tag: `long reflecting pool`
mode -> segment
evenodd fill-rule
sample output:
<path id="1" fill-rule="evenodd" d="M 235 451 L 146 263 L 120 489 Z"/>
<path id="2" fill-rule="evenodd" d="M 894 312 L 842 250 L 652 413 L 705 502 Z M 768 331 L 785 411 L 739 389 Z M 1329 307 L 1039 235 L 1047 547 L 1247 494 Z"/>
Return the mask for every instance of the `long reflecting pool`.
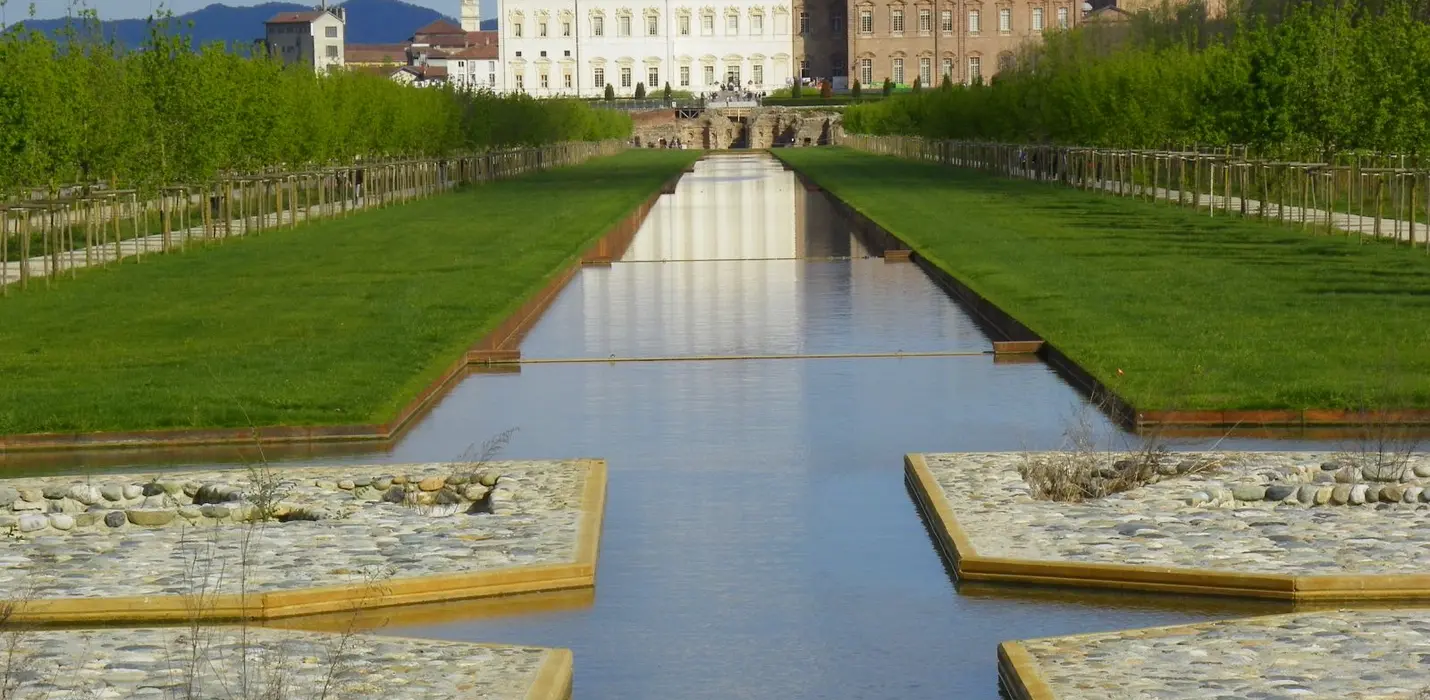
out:
<path id="1" fill-rule="evenodd" d="M 1055 449 L 1084 401 L 1041 363 L 1000 363 L 983 353 L 992 343 L 965 314 L 912 264 L 884 263 L 818 193 L 808 192 L 769 156 L 707 158 L 657 205 L 619 263 L 583 269 L 525 340 L 520 371 L 471 375 L 387 453 L 341 456 L 347 462 L 445 460 L 508 428 L 518 428 L 504 458 L 604 457 L 610 464 L 609 492 L 596 591 L 503 610 L 487 603 L 384 612 L 364 619 L 389 634 L 573 648 L 577 698 L 997 698 L 995 646 L 1005 639 L 1105 630 L 1281 610 L 1277 606 L 1199 599 L 976 586 L 954 587 L 902 483 L 902 455 L 911 451 Z M 1301 446 L 1234 440 L 1221 443 L 1228 448 Z M 1110 442 L 1119 434 L 1099 417 L 1096 426 Z M 928 351 L 966 355 L 899 357 Z M 820 355 L 819 359 L 773 359 L 791 355 Z"/>

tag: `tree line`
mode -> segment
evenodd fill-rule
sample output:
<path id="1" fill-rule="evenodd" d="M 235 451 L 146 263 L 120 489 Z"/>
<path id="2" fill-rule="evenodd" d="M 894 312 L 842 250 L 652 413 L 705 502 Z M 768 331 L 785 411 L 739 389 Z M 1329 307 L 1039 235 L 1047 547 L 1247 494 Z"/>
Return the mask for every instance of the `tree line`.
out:
<path id="1" fill-rule="evenodd" d="M 1267 157 L 1329 157 L 1332 153 L 1358 151 L 1419 155 L 1430 149 L 1430 49 L 1430 13 L 1424 0 L 1341 0 L 1325 2 L 1253 0 L 1212 21 L 1197 4 L 1142 14 L 1125 23 L 1096 24 L 1048 34 L 1040 45 L 1025 48 L 1015 68 L 1002 70 L 989 84 L 951 85 L 848 109 L 844 127 L 854 133 L 919 135 L 930 138 L 1045 143 L 1122 148 L 1243 145 Z"/>
<path id="2" fill-rule="evenodd" d="M 322 73 L 267 57 L 262 50 L 238 50 L 218 44 L 195 47 L 163 17 L 150 20 L 151 37 L 143 48 L 131 51 L 101 37 L 96 18 L 90 14 L 53 39 L 18 24 L 0 31 L 0 193 L 107 181 L 148 190 L 167 185 L 208 183 L 225 174 L 348 163 L 358 159 L 442 156 L 568 141 L 593 141 L 628 137 L 632 126 L 628 115 L 570 100 L 536 100 L 528 96 L 402 86 L 381 76 L 345 71 Z"/>

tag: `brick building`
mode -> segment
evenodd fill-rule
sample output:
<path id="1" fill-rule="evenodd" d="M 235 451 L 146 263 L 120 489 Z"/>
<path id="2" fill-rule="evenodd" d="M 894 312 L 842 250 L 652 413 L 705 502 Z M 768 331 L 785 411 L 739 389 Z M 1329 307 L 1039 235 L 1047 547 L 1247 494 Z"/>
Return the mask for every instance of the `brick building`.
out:
<path id="1" fill-rule="evenodd" d="M 1039 40 L 1045 31 L 1071 27 L 1082 20 L 1081 0 L 848 0 L 850 79 L 875 88 L 887 78 L 899 86 L 912 85 L 917 78 L 923 86 L 937 86 L 947 74 L 954 82 L 968 83 L 990 79 L 999 71 L 1015 64 L 1022 44 Z"/>

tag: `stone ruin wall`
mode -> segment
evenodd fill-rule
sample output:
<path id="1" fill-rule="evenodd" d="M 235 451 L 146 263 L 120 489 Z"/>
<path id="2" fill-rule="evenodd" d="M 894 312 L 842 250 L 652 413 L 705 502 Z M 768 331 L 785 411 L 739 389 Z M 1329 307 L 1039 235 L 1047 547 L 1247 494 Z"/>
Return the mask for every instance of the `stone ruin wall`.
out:
<path id="1" fill-rule="evenodd" d="M 633 115 L 636 123 L 633 135 L 640 147 L 655 147 L 678 140 L 692 148 L 727 149 L 740 142 L 742 137 L 747 137 L 743 146 L 755 149 L 769 148 L 777 145 L 811 146 L 837 138 L 842 132 L 842 114 L 833 110 L 816 110 L 781 107 L 752 109 L 746 121 L 727 118 L 723 109 L 706 110 L 696 119 L 677 119 L 674 110 L 663 110 Z"/>

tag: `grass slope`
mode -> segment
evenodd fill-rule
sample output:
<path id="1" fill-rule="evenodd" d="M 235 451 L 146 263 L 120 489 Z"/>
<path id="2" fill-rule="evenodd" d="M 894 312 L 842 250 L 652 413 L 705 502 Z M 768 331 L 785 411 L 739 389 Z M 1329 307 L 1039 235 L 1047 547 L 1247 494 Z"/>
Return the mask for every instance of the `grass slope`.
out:
<path id="1" fill-rule="evenodd" d="M 697 156 L 691 151 L 638 151 L 373 212 L 232 241 L 204 251 L 145 257 L 144 263 L 84 272 L 54 289 L 0 299 L 0 433 L 368 423 L 385 420 L 576 255 Z"/>
<path id="2" fill-rule="evenodd" d="M 825 188 L 906 241 L 919 252 L 1030 327 L 1140 409 L 1430 408 L 1430 255 L 1384 244 L 1362 245 L 1356 237 L 1315 235 L 1258 221 L 1222 217 L 1038 183 L 993 178 L 979 173 L 839 149 L 784 149 L 778 154 Z"/>

